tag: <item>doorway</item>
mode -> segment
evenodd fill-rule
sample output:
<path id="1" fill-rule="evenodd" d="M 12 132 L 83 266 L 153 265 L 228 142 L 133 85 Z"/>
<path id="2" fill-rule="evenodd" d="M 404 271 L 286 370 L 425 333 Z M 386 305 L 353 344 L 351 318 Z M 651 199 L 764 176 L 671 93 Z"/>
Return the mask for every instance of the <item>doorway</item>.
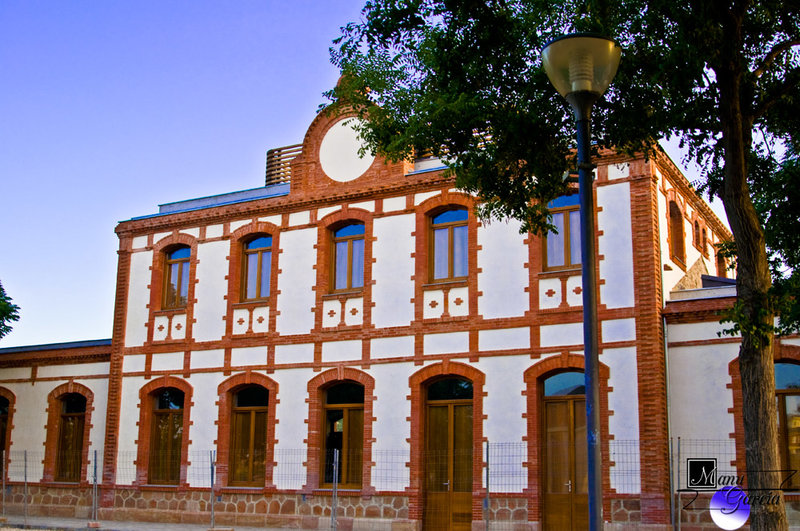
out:
<path id="1" fill-rule="evenodd" d="M 575 371 L 558 373 L 544 380 L 543 415 L 543 503 L 544 529 L 563 531 L 588 529 L 588 483 L 584 373 Z"/>
<path id="2" fill-rule="evenodd" d="M 473 390 L 471 381 L 458 378 L 446 378 L 430 384 L 426 391 L 425 426 L 425 503 L 423 524 L 426 531 L 470 531 L 472 526 L 473 436 Z"/>

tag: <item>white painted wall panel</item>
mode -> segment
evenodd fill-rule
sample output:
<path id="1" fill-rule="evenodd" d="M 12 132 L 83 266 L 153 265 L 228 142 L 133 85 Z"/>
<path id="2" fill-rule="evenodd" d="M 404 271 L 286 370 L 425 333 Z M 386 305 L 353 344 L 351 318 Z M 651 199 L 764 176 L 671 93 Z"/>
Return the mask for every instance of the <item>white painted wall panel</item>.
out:
<path id="1" fill-rule="evenodd" d="M 340 341 L 326 342 L 322 343 L 322 361 L 325 363 L 350 360 L 358 360 L 362 358 L 362 342 L 359 340 L 349 340 L 347 341 Z"/>
<path id="2" fill-rule="evenodd" d="M 234 366 L 259 365 L 266 365 L 267 362 L 268 350 L 266 346 L 260 346 L 262 347 L 235 348 L 231 350 L 231 365 Z"/>
<path id="3" fill-rule="evenodd" d="M 302 211 L 289 214 L 289 226 L 304 225 L 310 223 L 310 211 Z"/>
<path id="4" fill-rule="evenodd" d="M 414 350 L 415 340 L 414 336 L 403 336 L 399 337 L 377 338 L 371 340 L 370 351 L 370 357 L 375 359 L 386 358 L 410 356 L 414 355 Z"/>
<path id="5" fill-rule="evenodd" d="M 609 432 L 614 438 L 616 445 L 611 446 L 612 453 L 620 451 L 620 457 L 615 459 L 613 454 L 611 460 L 616 463 L 610 470 L 611 486 L 619 492 L 632 494 L 640 492 L 639 477 L 639 457 L 633 450 L 635 443 L 639 437 L 638 380 L 635 347 L 621 349 L 604 349 L 600 356 L 600 361 L 610 367 L 608 384 L 613 390 L 608 397 L 608 408 L 614 413 L 609 418 Z"/>
<path id="6" fill-rule="evenodd" d="M 45 378 L 54 377 L 65 377 L 87 375 L 108 375 L 110 364 L 106 362 L 104 363 L 70 364 L 71 365 L 52 365 L 39 367 L 37 373 L 37 377 Z"/>
<path id="7" fill-rule="evenodd" d="M 146 355 L 142 354 L 135 355 L 132 354 L 123 356 L 123 373 L 132 372 L 140 372 L 145 370 Z"/>
<path id="8" fill-rule="evenodd" d="M 309 343 L 307 344 L 276 345 L 275 350 L 275 363 L 278 364 L 301 363 L 310 363 L 314 361 L 314 343 Z"/>
<path id="9" fill-rule="evenodd" d="M 193 389 L 192 400 L 193 404 L 190 413 L 190 419 L 193 421 L 189 429 L 189 438 L 191 442 L 188 447 L 190 465 L 187 470 L 187 480 L 191 487 L 210 487 L 209 450 L 216 450 L 214 442 L 217 438 L 217 426 L 214 421 L 218 418 L 219 414 L 217 387 L 225 377 L 220 373 L 199 373 L 191 376 L 188 380 Z"/>
<path id="10" fill-rule="evenodd" d="M 568 345 L 583 345 L 583 327 L 582 323 L 567 323 L 569 324 L 549 325 L 540 326 L 540 346 L 545 347 Z"/>
<path id="11" fill-rule="evenodd" d="M 177 352 L 175 353 L 157 353 L 152 355 L 151 368 L 154 371 L 182 371 L 184 364 L 184 352 Z"/>
<path id="12" fill-rule="evenodd" d="M 529 284 L 529 273 L 525 266 L 528 261 L 528 247 L 524 243 L 525 235 L 519 233 L 520 222 L 510 221 L 506 223 L 496 221 L 486 226 L 479 227 L 477 235 L 480 248 L 477 255 L 478 269 L 478 289 L 483 293 L 478 299 L 478 311 L 485 319 L 521 316 L 529 309 L 529 296 L 525 289 Z"/>
<path id="13" fill-rule="evenodd" d="M 411 301 L 414 297 L 414 283 L 411 278 L 414 274 L 414 261 L 412 254 L 415 250 L 415 241 L 411 234 L 416 230 L 415 216 L 411 214 L 375 218 L 373 226 L 373 234 L 376 239 L 373 245 L 373 256 L 375 260 L 373 267 L 373 279 L 375 283 L 372 289 L 373 306 L 372 313 L 372 320 L 375 327 L 407 326 L 414 318 L 414 306 Z"/>
<path id="14" fill-rule="evenodd" d="M 630 186 L 627 181 L 617 184 L 597 187 L 597 195 L 598 207 L 603 208 L 598 213 L 598 229 L 603 232 L 598 241 L 598 253 L 604 256 L 599 265 L 600 278 L 606 282 L 600 285 L 600 302 L 610 308 L 630 307 L 634 305 L 633 268 L 632 233 L 630 199 Z"/>
<path id="15" fill-rule="evenodd" d="M 408 378 L 420 368 L 410 363 L 399 363 L 395 364 L 381 364 L 373 366 L 370 371 L 375 381 L 375 400 L 373 404 L 373 415 L 376 419 L 373 423 L 373 437 L 375 438 L 373 459 L 375 463 L 372 474 L 374 486 L 379 490 L 402 491 L 409 486 L 409 469 L 399 464 L 408 462 L 409 450 L 407 440 L 410 436 L 410 424 L 407 419 L 411 414 L 410 408 Z"/>
<path id="16" fill-rule="evenodd" d="M 530 348 L 530 330 L 527 326 L 517 328 L 495 329 L 479 331 L 479 350 L 483 351 L 490 350 L 502 350 L 524 348 Z"/>
<path id="17" fill-rule="evenodd" d="M 406 208 L 406 199 L 405 195 L 400 197 L 387 198 L 383 200 L 383 212 L 389 212 L 403 210 Z"/>
<path id="18" fill-rule="evenodd" d="M 121 401 L 121 411 L 126 411 L 132 413 L 120 415 L 116 480 L 117 484 L 129 485 L 136 479 L 135 475 L 136 469 L 134 462 L 136 458 L 137 450 L 139 411 L 139 389 L 148 382 L 142 377 L 129 377 L 122 380 Z"/>
<path id="19" fill-rule="evenodd" d="M 225 323 L 224 318 L 227 307 L 225 297 L 228 291 L 228 281 L 226 277 L 228 270 L 228 255 L 230 248 L 230 242 L 224 240 L 200 244 L 196 247 L 198 261 L 196 274 L 197 282 L 195 289 L 195 294 L 197 301 L 194 307 L 194 317 L 193 336 L 196 341 L 211 341 L 221 339 L 225 333 Z"/>
<path id="20" fill-rule="evenodd" d="M 667 336 L 668 342 L 676 342 L 700 340 L 718 339 L 721 332 L 731 326 L 730 324 L 721 324 L 718 322 L 708 322 L 704 323 L 671 324 L 667 328 Z"/>
<path id="21" fill-rule="evenodd" d="M 317 228 L 304 229 L 287 231 L 281 234 L 281 246 L 283 252 L 279 254 L 279 267 L 281 271 L 278 278 L 278 288 L 280 292 L 277 296 L 277 328 L 278 332 L 284 335 L 309 333 L 314 328 L 314 317 L 312 310 L 315 304 L 315 295 L 312 289 L 316 282 L 316 272 L 314 268 L 317 254 L 315 247 L 317 240 Z"/>
<path id="22" fill-rule="evenodd" d="M 206 226 L 206 238 L 217 238 L 223 235 L 223 224 L 216 224 L 214 225 L 210 225 Z"/>
<path id="23" fill-rule="evenodd" d="M 277 465 L 274 471 L 274 481 L 278 489 L 300 489 L 306 480 L 304 467 L 299 464 L 305 462 L 305 451 L 306 445 L 304 441 L 308 436 L 308 425 L 305 420 L 308 416 L 307 392 L 307 383 L 316 374 L 310 369 L 289 369 L 275 372 L 271 377 L 279 384 L 279 395 L 280 401 L 276 406 L 276 417 L 281 421 L 275 425 L 275 434 L 277 441 L 275 448 L 275 454 Z"/>
<path id="24" fill-rule="evenodd" d="M 636 339 L 635 319 L 629 319 L 604 320 L 601 323 L 602 342 L 631 341 Z"/>
<path id="25" fill-rule="evenodd" d="M 454 353 L 469 352 L 469 332 L 452 332 L 450 333 L 425 334 L 423 344 L 424 354 L 430 355 L 433 354 Z"/>
<path id="26" fill-rule="evenodd" d="M 190 366 L 193 369 L 221 367 L 224 365 L 224 350 L 198 350 L 191 353 Z"/>
<path id="27" fill-rule="evenodd" d="M 141 346 L 147 340 L 147 329 L 145 325 L 149 317 L 149 311 L 147 307 L 150 301 L 150 291 L 149 286 L 152 277 L 150 268 L 153 260 L 153 251 L 131 253 L 130 272 L 130 278 L 128 294 L 126 318 L 125 347 Z"/>
<path id="28" fill-rule="evenodd" d="M 13 421 L 14 427 L 11 434 L 12 442 L 10 449 L 10 463 L 8 472 L 10 481 L 20 481 L 24 480 L 23 455 L 24 450 L 29 451 L 28 462 L 28 481 L 41 481 L 43 473 L 43 468 L 41 462 L 43 458 L 47 419 L 47 394 L 63 382 L 38 382 L 33 385 L 29 384 L 3 384 L 6 388 L 13 392 L 16 398 L 14 417 Z"/>

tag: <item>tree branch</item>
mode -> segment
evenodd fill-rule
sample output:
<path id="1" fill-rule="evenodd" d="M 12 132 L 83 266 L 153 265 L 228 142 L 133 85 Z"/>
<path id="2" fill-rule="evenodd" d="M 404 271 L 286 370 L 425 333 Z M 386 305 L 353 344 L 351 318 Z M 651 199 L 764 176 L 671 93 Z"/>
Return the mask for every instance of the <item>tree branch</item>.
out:
<path id="1" fill-rule="evenodd" d="M 763 115 L 776 103 L 783 97 L 790 93 L 792 90 L 797 89 L 800 85 L 800 69 L 794 69 L 785 77 L 782 83 L 774 87 L 774 89 L 768 92 L 758 106 L 754 110 L 752 116 L 754 120 L 759 118 Z"/>
<path id="2" fill-rule="evenodd" d="M 753 73 L 756 77 L 760 77 L 769 69 L 776 58 L 782 53 L 790 49 L 791 47 L 800 45 L 800 39 L 793 40 L 789 40 L 776 44 L 767 55 L 759 66 Z"/>

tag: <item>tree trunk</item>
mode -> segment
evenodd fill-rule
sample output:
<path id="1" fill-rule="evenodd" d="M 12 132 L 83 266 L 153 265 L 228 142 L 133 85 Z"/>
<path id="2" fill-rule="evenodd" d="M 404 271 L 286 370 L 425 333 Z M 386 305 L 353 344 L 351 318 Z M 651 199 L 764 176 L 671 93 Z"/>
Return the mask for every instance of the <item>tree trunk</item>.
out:
<path id="1" fill-rule="evenodd" d="M 751 496 L 769 493 L 777 496 L 778 503 L 752 503 L 751 508 L 750 524 L 753 531 L 788 529 L 783 494 L 780 489 L 782 480 L 779 454 L 773 354 L 773 333 L 774 315 L 770 307 L 767 295 L 771 282 L 763 230 L 752 202 L 747 180 L 748 170 L 747 162 L 752 142 L 752 118 L 742 110 L 742 73 L 738 53 L 732 49 L 721 50 L 722 57 L 720 68 L 716 69 L 719 82 L 725 168 L 723 191 L 723 201 L 736 245 L 737 255 L 737 290 L 744 317 L 742 322 L 751 325 L 742 327 L 739 360 L 742 389 L 747 488 Z"/>

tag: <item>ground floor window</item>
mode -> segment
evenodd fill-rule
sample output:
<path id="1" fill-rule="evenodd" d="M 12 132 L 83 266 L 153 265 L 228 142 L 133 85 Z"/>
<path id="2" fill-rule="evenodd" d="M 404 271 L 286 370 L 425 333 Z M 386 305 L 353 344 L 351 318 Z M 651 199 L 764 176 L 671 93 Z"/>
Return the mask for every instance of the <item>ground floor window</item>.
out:
<path id="1" fill-rule="evenodd" d="M 152 424 L 148 482 L 152 484 L 179 484 L 180 475 L 181 455 L 183 432 L 184 393 L 176 388 L 161 388 L 151 395 L 152 399 Z"/>
<path id="2" fill-rule="evenodd" d="M 336 468 L 337 482 L 342 485 L 357 488 L 361 486 L 364 424 L 364 387 L 352 381 L 333 385 L 325 390 L 325 396 L 323 422 L 324 443 L 323 476 L 324 483 L 331 484 L 334 480 L 334 468 Z"/>

